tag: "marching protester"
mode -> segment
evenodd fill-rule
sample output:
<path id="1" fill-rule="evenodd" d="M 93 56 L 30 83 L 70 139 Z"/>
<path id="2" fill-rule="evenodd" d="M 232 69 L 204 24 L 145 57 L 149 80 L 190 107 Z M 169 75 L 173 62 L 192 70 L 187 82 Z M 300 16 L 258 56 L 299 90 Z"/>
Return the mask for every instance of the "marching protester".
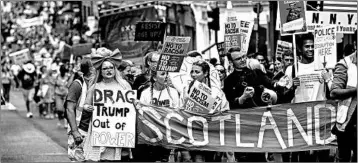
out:
<path id="1" fill-rule="evenodd" d="M 240 53 L 240 48 L 233 48 L 228 51 L 228 59 L 232 62 L 235 69 L 224 81 L 224 91 L 227 98 L 230 104 L 230 108 L 238 108 L 242 109 L 247 108 L 259 106 L 263 106 L 268 105 L 261 100 L 261 95 L 263 91 L 263 87 L 267 88 L 272 89 L 274 84 L 261 70 L 262 69 L 257 69 L 249 68 L 247 62 L 251 62 L 246 58 L 246 54 Z"/>
<path id="2" fill-rule="evenodd" d="M 121 78 L 118 69 L 118 67 L 122 59 L 121 54 L 118 49 L 112 52 L 112 51 L 105 48 L 99 48 L 92 56 L 91 60 L 94 66 L 97 70 L 95 81 L 93 85 L 88 90 L 85 102 L 83 109 L 90 113 L 89 117 L 88 122 L 81 121 L 80 124 L 86 125 L 87 131 L 88 133 L 91 133 L 92 127 L 91 115 L 94 109 L 93 102 L 95 87 L 101 87 L 103 86 L 120 88 L 118 89 L 123 90 L 131 90 L 131 87 L 128 82 Z M 86 139 L 84 143 L 84 154 L 89 160 L 98 161 L 127 161 L 132 159 L 132 154 L 131 150 L 126 148 L 112 147 L 92 147 L 92 134 L 88 134 Z M 97 153 L 98 149 L 102 152 Z M 82 116 L 85 116 L 83 111 Z"/>
<path id="3" fill-rule="evenodd" d="M 61 65 L 59 70 L 60 72 L 58 76 L 56 77 L 55 90 L 55 98 L 56 112 L 59 120 L 58 125 L 60 127 L 66 128 L 67 127 L 67 123 L 65 119 L 65 113 L 64 106 L 63 106 L 65 98 L 68 93 L 68 88 L 70 83 L 69 80 L 70 77 L 68 73 L 68 69 L 64 66 L 66 65 Z"/>
<path id="4" fill-rule="evenodd" d="M 43 98 L 43 102 L 45 106 L 47 114 L 45 117 L 47 119 L 54 119 L 55 117 L 55 105 L 54 107 L 55 101 L 55 88 L 56 82 L 57 70 L 49 70 L 47 74 L 42 80 L 40 84 L 42 85 L 44 97 Z"/>
<path id="5" fill-rule="evenodd" d="M 224 85 L 224 80 L 226 79 L 227 75 L 225 67 L 219 64 L 215 66 L 215 68 L 219 73 L 219 75 L 221 83 L 221 89 L 223 89 Z"/>
<path id="6" fill-rule="evenodd" d="M 173 108 L 177 108 L 181 105 L 180 104 L 179 94 L 177 90 L 169 86 L 168 85 L 168 72 L 151 70 L 150 86 L 144 89 L 142 93 L 141 92 L 140 102 L 146 104 L 150 104 L 154 106 L 165 107 Z M 162 161 L 167 162 L 169 158 L 170 150 L 166 149 L 162 147 L 152 147 L 151 151 L 153 156 L 152 160 L 155 161 Z"/>
<path id="7" fill-rule="evenodd" d="M 88 133 L 88 124 L 80 126 L 81 122 L 87 121 L 91 116 L 82 116 L 82 112 L 86 112 L 83 109 L 88 89 L 94 81 L 95 71 L 91 62 L 90 59 L 87 59 L 80 62 L 80 71 L 75 74 L 74 80 L 71 84 L 68 90 L 69 90 L 64 103 L 64 106 L 66 114 L 66 118 L 69 126 L 67 130 L 68 138 L 68 155 L 71 161 L 84 161 L 85 159 L 83 153 L 84 140 Z"/>
<path id="8" fill-rule="evenodd" d="M 22 91 L 24 98 L 27 110 L 27 114 L 25 115 L 29 118 L 31 118 L 33 117 L 33 113 L 31 111 L 31 103 L 33 100 L 30 94 L 30 90 L 34 92 L 34 86 L 36 79 L 36 73 L 34 64 L 30 63 L 32 62 L 30 60 L 29 62 L 23 65 L 21 70 L 18 75 L 19 80 L 21 81 Z"/>
<path id="9" fill-rule="evenodd" d="M 2 60 L 1 63 L 1 82 L 3 90 L 3 94 L 5 99 L 6 106 L 9 107 L 10 97 L 11 84 L 14 78 L 12 73 L 11 70 L 11 60 L 7 57 Z"/>
<path id="10" fill-rule="evenodd" d="M 218 112 L 222 112 L 230 110 L 228 101 L 226 99 L 225 95 L 221 89 L 222 88 L 218 88 L 211 84 L 210 72 L 210 68 L 209 63 L 205 62 L 207 61 L 200 60 L 193 63 L 192 68 L 190 72 L 190 74 L 193 80 L 186 87 L 185 85 L 182 92 L 181 99 L 183 105 L 187 97 L 188 99 L 189 97 L 189 93 L 193 86 L 195 82 L 199 82 L 204 84 L 210 88 L 211 90 L 212 96 L 214 100 L 218 103 L 212 107 L 214 108 L 208 108 L 210 113 Z M 198 151 L 190 151 L 191 156 L 194 162 L 200 162 L 211 161 L 209 160 L 213 158 L 213 156 L 211 152 Z"/>
<path id="11" fill-rule="evenodd" d="M 119 65 L 118 70 L 120 71 L 121 75 L 121 77 L 127 81 L 130 85 L 133 85 L 134 79 L 134 75 L 132 74 L 131 67 L 132 67 L 128 62 L 124 61 L 121 61 L 123 62 Z"/>
<path id="12" fill-rule="evenodd" d="M 152 69 L 155 70 L 154 68 L 155 68 L 154 64 L 156 64 L 159 59 L 160 54 L 159 53 L 158 51 L 152 51 L 148 53 L 147 53 L 144 58 L 144 70 L 142 71 L 143 73 L 137 76 L 133 83 L 133 89 L 136 90 L 137 90 L 137 98 L 140 99 L 141 95 L 141 93 L 146 87 L 150 85 L 150 81 L 151 74 L 150 74 Z"/>
<path id="13" fill-rule="evenodd" d="M 337 112 L 337 118 L 335 126 L 331 132 L 337 136 L 338 152 L 338 162 L 357 162 L 357 50 L 350 55 L 346 56 L 337 63 L 334 70 L 332 85 L 330 89 L 330 94 L 333 99 L 339 100 Z M 357 39 L 357 31 L 355 31 L 354 38 Z"/>

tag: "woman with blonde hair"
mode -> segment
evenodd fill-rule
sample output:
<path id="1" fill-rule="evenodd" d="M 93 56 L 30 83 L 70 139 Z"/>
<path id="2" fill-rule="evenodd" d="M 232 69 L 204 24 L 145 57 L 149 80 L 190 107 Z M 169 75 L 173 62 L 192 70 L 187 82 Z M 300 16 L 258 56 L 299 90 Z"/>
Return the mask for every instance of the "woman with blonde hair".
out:
<path id="1" fill-rule="evenodd" d="M 96 87 L 109 87 L 118 88 L 122 90 L 130 90 L 132 89 L 128 82 L 121 78 L 118 68 L 119 65 L 122 60 L 122 56 L 119 50 L 112 51 L 105 48 L 99 48 L 92 56 L 91 60 L 93 65 L 97 71 L 94 84 L 88 90 L 84 106 L 84 112 L 82 113 L 82 117 L 85 116 L 84 113 L 91 114 L 86 116 L 92 117 L 92 113 L 94 109 L 93 102 L 94 95 L 94 91 Z M 91 133 L 92 129 L 91 124 L 92 119 L 90 118 L 87 122 L 81 121 L 79 125 L 88 125 L 88 135 L 85 140 L 84 147 L 84 156 L 86 160 L 99 161 L 123 161 L 126 157 L 126 161 L 132 158 L 132 154 L 130 149 L 113 147 L 96 147 L 91 145 L 92 137 Z"/>

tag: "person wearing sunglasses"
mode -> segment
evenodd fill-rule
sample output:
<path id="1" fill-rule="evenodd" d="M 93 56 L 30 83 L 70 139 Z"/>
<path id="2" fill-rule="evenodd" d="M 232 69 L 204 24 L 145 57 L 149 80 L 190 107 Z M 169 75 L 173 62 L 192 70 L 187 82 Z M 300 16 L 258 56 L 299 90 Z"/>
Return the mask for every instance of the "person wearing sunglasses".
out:
<path id="1" fill-rule="evenodd" d="M 219 75 L 221 83 L 221 88 L 223 91 L 224 84 L 224 80 L 227 76 L 227 75 L 225 67 L 219 64 L 218 63 L 215 67 L 215 68 L 219 73 Z"/>

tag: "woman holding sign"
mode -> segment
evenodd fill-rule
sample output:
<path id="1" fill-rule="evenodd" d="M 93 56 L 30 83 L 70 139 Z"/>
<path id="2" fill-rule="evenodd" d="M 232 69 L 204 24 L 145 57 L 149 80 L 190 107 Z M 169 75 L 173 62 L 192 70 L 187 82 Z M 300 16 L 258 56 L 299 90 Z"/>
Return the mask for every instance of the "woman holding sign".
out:
<path id="1" fill-rule="evenodd" d="M 121 53 L 118 49 L 113 52 L 105 48 L 99 48 L 92 56 L 91 60 L 94 66 L 97 70 L 95 81 L 95 84 L 90 87 L 88 91 L 87 96 L 85 101 L 84 110 L 82 114 L 82 119 L 89 117 L 87 121 L 88 122 L 81 120 L 79 127 L 86 125 L 88 128 L 88 135 L 85 140 L 84 147 L 84 155 L 86 160 L 101 161 L 106 161 L 123 160 L 125 156 L 126 158 L 130 159 L 132 155 L 130 150 L 124 148 L 116 147 L 92 146 L 93 140 L 92 127 L 92 113 L 96 107 L 93 106 L 94 102 L 94 97 L 95 89 L 106 88 L 115 88 L 121 90 L 131 90 L 131 86 L 125 80 L 121 78 L 118 70 L 117 69 L 122 59 Z"/>
<path id="2" fill-rule="evenodd" d="M 210 65 L 206 62 L 202 60 L 193 63 L 192 68 L 190 74 L 193 80 L 188 86 L 184 86 L 184 90 L 182 93 L 181 99 L 184 104 L 184 109 L 187 110 L 195 111 L 203 113 L 210 113 L 221 112 L 225 111 L 230 110 L 228 102 L 221 88 L 211 84 L 210 75 Z M 193 161 L 197 162 L 210 161 L 209 158 L 214 156 L 211 152 L 196 151 L 192 151 L 189 153 L 193 156 Z M 227 158 L 232 158 L 232 156 L 229 156 L 229 152 Z M 206 99 L 202 97 L 209 95 Z M 199 92 L 200 90 L 200 95 L 194 92 Z M 204 110 L 205 108 L 210 110 Z M 192 103 L 193 105 L 189 104 Z"/>

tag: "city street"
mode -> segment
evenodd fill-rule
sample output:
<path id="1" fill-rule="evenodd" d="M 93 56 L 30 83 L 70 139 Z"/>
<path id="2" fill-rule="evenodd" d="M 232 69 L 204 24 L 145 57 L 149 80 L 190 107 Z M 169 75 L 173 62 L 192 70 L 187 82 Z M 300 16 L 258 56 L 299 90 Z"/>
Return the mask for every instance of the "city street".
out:
<path id="1" fill-rule="evenodd" d="M 57 119 L 49 120 L 43 119 L 39 117 L 38 110 L 33 110 L 34 117 L 30 119 L 26 117 L 26 108 L 21 91 L 16 91 L 12 90 L 10 100 L 13 105 L 18 109 L 14 111 L 6 110 L 1 110 L 1 121 L 0 125 L 1 131 L 1 163 L 12 162 L 68 162 L 66 144 L 67 142 L 66 129 L 60 128 L 57 127 Z"/>

